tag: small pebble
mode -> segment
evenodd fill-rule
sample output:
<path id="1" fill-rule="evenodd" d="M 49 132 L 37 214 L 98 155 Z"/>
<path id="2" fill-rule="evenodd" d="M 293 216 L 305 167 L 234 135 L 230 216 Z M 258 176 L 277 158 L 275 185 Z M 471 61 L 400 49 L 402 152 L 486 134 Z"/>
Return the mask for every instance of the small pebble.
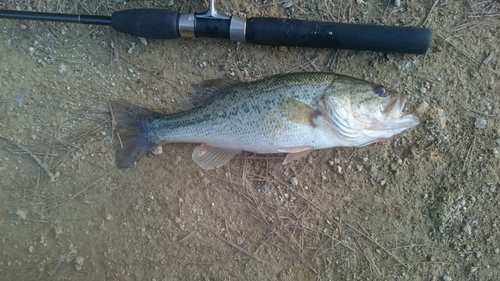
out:
<path id="1" fill-rule="evenodd" d="M 183 158 L 179 155 L 176 155 L 175 160 L 176 164 L 180 163 L 182 159 Z"/>
<path id="2" fill-rule="evenodd" d="M 452 278 L 449 276 L 444 276 L 443 279 L 443 281 L 452 281 Z"/>
<path id="3" fill-rule="evenodd" d="M 139 41 L 144 45 L 148 45 L 146 38 L 142 37 L 139 37 Z"/>
<path id="4" fill-rule="evenodd" d="M 336 170 L 338 174 L 342 174 L 343 170 L 341 166 L 336 166 Z"/>
<path id="5" fill-rule="evenodd" d="M 292 177 L 290 178 L 290 182 L 293 186 L 297 186 L 298 184 L 298 179 L 296 177 Z"/>
<path id="6" fill-rule="evenodd" d="M 58 226 L 57 225 L 54 229 L 55 234 L 55 238 L 58 239 L 59 239 L 59 235 L 63 233 L 63 230 Z"/>
<path id="7" fill-rule="evenodd" d="M 489 54 L 487 57 L 483 59 L 482 63 L 485 65 L 486 65 L 491 61 L 491 57 Z"/>
<path id="8" fill-rule="evenodd" d="M 20 28 L 24 30 L 25 29 L 27 29 L 27 26 L 23 24 L 22 25 L 21 23 Z"/>
<path id="9" fill-rule="evenodd" d="M 80 256 L 78 257 L 76 257 L 74 261 L 75 261 L 75 269 L 78 271 L 82 269 L 83 261 L 84 263 L 84 258 Z"/>
<path id="10" fill-rule="evenodd" d="M 475 122 L 475 127 L 481 129 L 485 128 L 487 122 L 486 121 L 484 118 L 477 118 Z"/>
<path id="11" fill-rule="evenodd" d="M 32 245 L 31 244 L 28 248 L 28 252 L 31 253 L 33 253 L 34 249 L 34 246 Z"/>
<path id="12" fill-rule="evenodd" d="M 19 219 L 24 220 L 27 218 L 27 214 L 22 210 L 18 209 L 20 210 L 17 210 L 16 215 L 17 215 Z"/>
<path id="13" fill-rule="evenodd" d="M 157 147 L 151 151 L 154 155 L 161 155 L 163 152 L 162 146 L 159 146 Z"/>
<path id="14" fill-rule="evenodd" d="M 421 116 L 422 115 L 429 110 L 430 105 L 425 101 L 423 101 L 414 111 L 417 116 Z"/>
<path id="15" fill-rule="evenodd" d="M 282 7 L 286 9 L 287 8 L 289 8 L 294 5 L 293 1 L 289 0 L 287 1 L 285 1 L 282 6 Z"/>
<path id="16" fill-rule="evenodd" d="M 266 185 L 264 184 L 258 184 L 257 186 L 256 184 L 255 190 L 258 192 L 262 192 L 266 189 Z"/>
<path id="17" fill-rule="evenodd" d="M 237 244 L 241 246 L 244 242 L 244 241 L 243 237 L 239 236 L 237 236 L 236 241 L 237 239 Z"/>
<path id="18" fill-rule="evenodd" d="M 129 46 L 127 48 L 127 52 L 128 54 L 132 54 L 133 53 L 133 49 L 135 48 L 136 43 L 134 42 L 129 42 Z"/>
<path id="19" fill-rule="evenodd" d="M 399 7 L 401 5 L 401 1 L 399 0 L 394 0 L 394 6 Z"/>
<path id="20" fill-rule="evenodd" d="M 66 65 L 63 63 L 61 63 L 59 67 L 58 72 L 61 74 L 65 72 L 66 70 Z"/>
<path id="21" fill-rule="evenodd" d="M 14 101 L 17 103 L 21 103 L 21 101 L 25 98 L 25 94 L 21 92 L 17 94 L 16 94 L 14 98 Z"/>

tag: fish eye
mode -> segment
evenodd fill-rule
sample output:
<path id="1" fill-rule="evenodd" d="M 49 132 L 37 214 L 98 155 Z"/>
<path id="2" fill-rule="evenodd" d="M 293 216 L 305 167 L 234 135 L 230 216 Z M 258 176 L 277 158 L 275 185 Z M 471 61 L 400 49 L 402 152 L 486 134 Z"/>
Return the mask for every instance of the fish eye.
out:
<path id="1" fill-rule="evenodd" d="M 376 86 L 375 86 L 373 90 L 376 95 L 380 97 L 387 97 L 387 92 L 385 88 L 386 87 L 380 86 L 382 85 L 378 85 Z"/>

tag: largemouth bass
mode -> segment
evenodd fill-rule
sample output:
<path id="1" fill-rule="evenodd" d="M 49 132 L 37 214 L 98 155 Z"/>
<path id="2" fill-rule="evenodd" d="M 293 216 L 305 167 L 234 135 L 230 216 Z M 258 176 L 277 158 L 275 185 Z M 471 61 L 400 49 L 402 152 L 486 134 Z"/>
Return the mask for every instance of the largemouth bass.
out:
<path id="1" fill-rule="evenodd" d="M 129 104 L 123 101 L 113 101 L 111 105 L 116 129 L 122 145 L 116 152 L 116 165 L 121 168 L 129 167 L 139 158 L 151 150 L 163 144 L 177 142 L 202 143 L 193 151 L 192 159 L 204 169 L 213 169 L 224 165 L 243 150 L 258 153 L 287 153 L 284 164 L 303 156 L 312 150 L 344 146 L 360 147 L 386 139 L 418 124 L 418 118 L 412 115 L 403 113 L 406 96 L 388 90 L 380 85 L 347 76 L 331 73 L 291 73 L 273 76 L 251 82 L 242 82 L 231 80 L 212 80 L 205 82 L 205 91 L 213 93 L 213 97 L 201 105 L 186 111 L 170 114 L 162 114 Z"/>

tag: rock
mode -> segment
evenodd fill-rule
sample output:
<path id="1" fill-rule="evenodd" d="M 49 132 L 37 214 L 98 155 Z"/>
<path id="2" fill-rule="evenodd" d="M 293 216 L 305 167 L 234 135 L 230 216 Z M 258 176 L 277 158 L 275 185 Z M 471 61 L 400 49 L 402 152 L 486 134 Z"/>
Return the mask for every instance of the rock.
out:
<path id="1" fill-rule="evenodd" d="M 59 67 L 58 72 L 61 74 L 65 72 L 66 70 L 66 65 L 63 63 L 61 63 Z"/>
<path id="2" fill-rule="evenodd" d="M 422 103 L 416 108 L 414 112 L 417 116 L 421 116 L 428 111 L 429 107 L 429 105 L 426 101 L 422 101 Z"/>
<path id="3" fill-rule="evenodd" d="M 485 128 L 485 127 L 487 123 L 485 119 L 483 118 L 477 118 L 475 122 L 475 127 L 481 129 Z"/>
<path id="4" fill-rule="evenodd" d="M 285 1 L 282 5 L 282 7 L 286 9 L 292 7 L 294 5 L 293 1 L 289 0 L 287 1 Z"/>
<path id="5" fill-rule="evenodd" d="M 83 261 L 84 263 L 84 258 L 80 256 L 78 257 L 76 257 L 74 261 L 75 261 L 75 269 L 78 271 L 82 269 Z"/>
<path id="6" fill-rule="evenodd" d="M 237 243 L 239 246 L 243 245 L 244 241 L 243 237 L 241 236 L 237 236 L 236 241 L 237 239 Z"/>
<path id="7" fill-rule="evenodd" d="M 162 146 L 159 146 L 157 147 L 151 151 L 153 153 L 151 154 L 157 155 L 161 155 L 163 152 Z"/>
<path id="8" fill-rule="evenodd" d="M 63 232 L 62 228 L 58 227 L 60 226 L 57 226 L 54 228 L 55 238 L 58 239 L 59 239 L 61 233 L 62 234 Z"/>
<path id="9" fill-rule="evenodd" d="M 22 210 L 20 210 L 20 209 L 16 211 L 16 214 L 20 220 L 25 220 L 27 218 L 27 214 Z"/>

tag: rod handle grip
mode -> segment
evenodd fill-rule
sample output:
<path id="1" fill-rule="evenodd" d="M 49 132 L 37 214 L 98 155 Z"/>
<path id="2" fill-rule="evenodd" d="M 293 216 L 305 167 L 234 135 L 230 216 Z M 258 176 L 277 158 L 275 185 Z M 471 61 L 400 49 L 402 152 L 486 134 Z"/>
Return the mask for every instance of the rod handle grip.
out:
<path id="1" fill-rule="evenodd" d="M 425 28 L 356 24 L 339 23 L 285 19 L 258 17 L 248 18 L 245 38 L 247 42 L 265 45 L 322 48 L 345 49 L 384 52 L 395 52 L 402 53 L 423 54 L 428 50 L 431 40 L 431 31 Z"/>
<path id="2" fill-rule="evenodd" d="M 176 39 L 180 37 L 178 27 L 179 13 L 170 10 L 160 9 L 133 9 L 131 10 L 126 10 L 114 12 L 111 17 L 111 24 L 114 29 L 121 32 L 141 37 L 160 39 Z"/>

